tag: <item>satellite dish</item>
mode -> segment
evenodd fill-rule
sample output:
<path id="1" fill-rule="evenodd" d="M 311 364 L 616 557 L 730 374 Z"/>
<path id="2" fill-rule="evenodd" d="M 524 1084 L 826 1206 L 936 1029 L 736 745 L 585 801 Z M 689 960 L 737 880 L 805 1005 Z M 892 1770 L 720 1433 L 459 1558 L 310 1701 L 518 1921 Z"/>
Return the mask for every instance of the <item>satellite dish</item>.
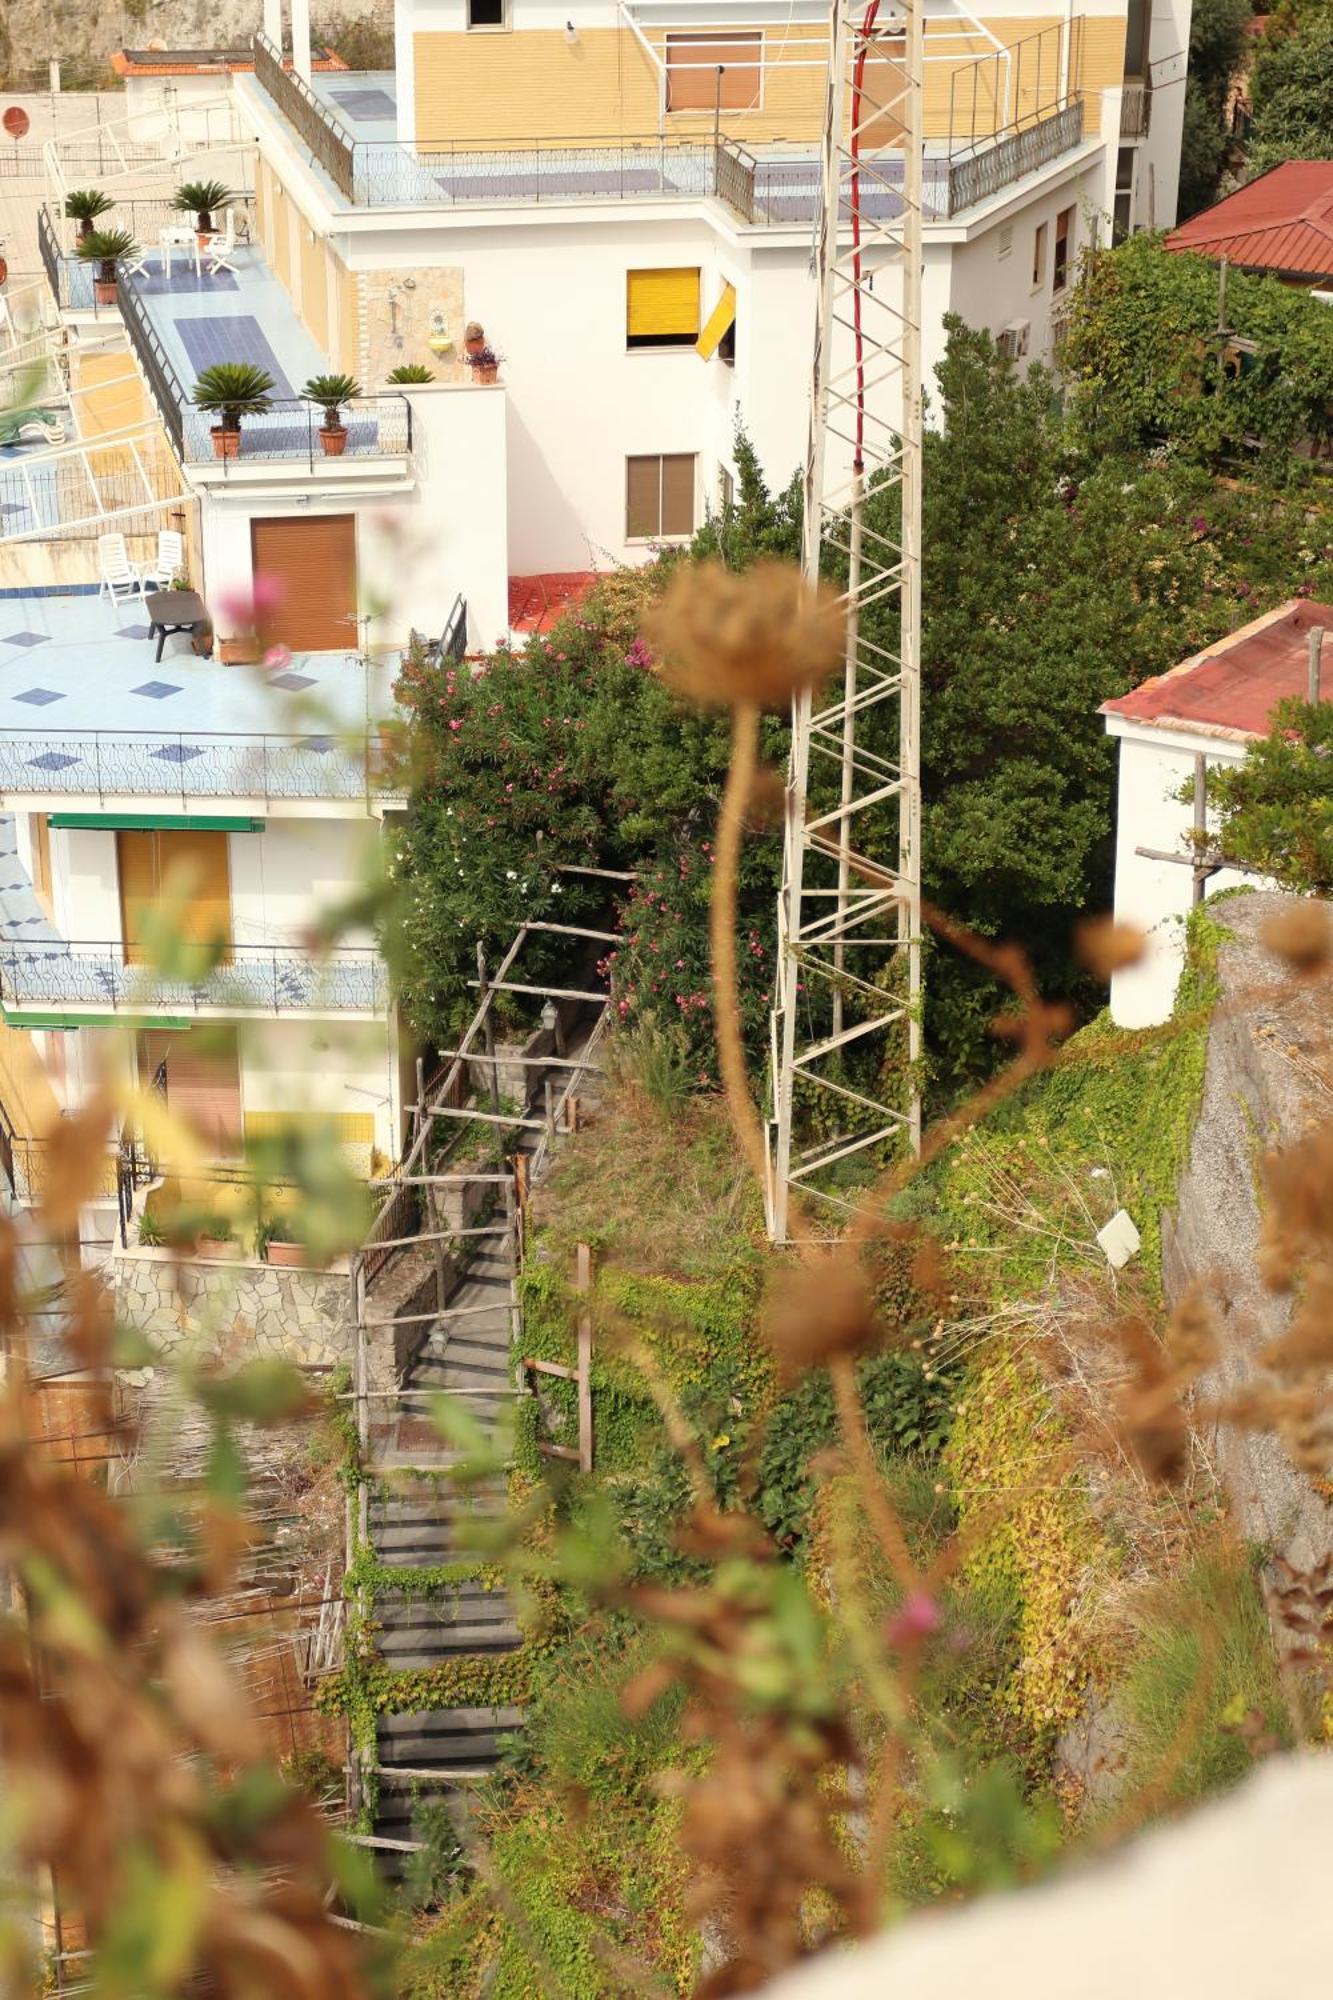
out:
<path id="1" fill-rule="evenodd" d="M 30 125 L 29 116 L 25 110 L 17 106 L 12 106 L 4 112 L 2 121 L 5 132 L 16 141 L 22 139 L 28 132 Z"/>

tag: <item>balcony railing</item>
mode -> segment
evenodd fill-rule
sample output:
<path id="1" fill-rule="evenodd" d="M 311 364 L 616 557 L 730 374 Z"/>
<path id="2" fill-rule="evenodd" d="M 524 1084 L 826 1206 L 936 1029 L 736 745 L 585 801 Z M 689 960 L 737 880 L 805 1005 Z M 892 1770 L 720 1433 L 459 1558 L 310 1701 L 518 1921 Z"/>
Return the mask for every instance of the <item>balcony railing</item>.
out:
<path id="1" fill-rule="evenodd" d="M 304 461 L 311 471 L 326 457 L 319 433 L 325 420 L 321 408 L 302 399 L 273 400 L 263 413 L 243 418 L 237 458 L 217 458 L 210 433 L 216 420 L 197 408 L 169 358 L 141 294 L 122 270 L 117 274 L 118 297 L 125 328 L 155 402 L 180 457 L 186 463 L 217 463 L 229 477 L 238 465 L 266 461 Z M 407 398 L 393 391 L 343 404 L 343 457 L 408 456 L 412 443 L 411 412 Z"/>
<path id="2" fill-rule="evenodd" d="M 1083 135 L 1083 105 L 1078 98 L 1024 128 L 981 143 L 975 152 L 951 159 L 948 165 L 948 213 L 951 217 L 1000 192 L 1003 188 L 1046 165 L 1077 146 Z"/>
<path id="3" fill-rule="evenodd" d="M 1152 87 L 1150 80 L 1126 78 L 1123 84 L 1121 103 L 1120 137 L 1127 140 L 1143 138 L 1148 134 L 1150 126 Z"/>
<path id="4" fill-rule="evenodd" d="M 371 732 L 349 740 L 333 734 L 292 736 L 183 732 L 177 735 L 103 731 L 67 731 L 57 734 L 0 729 L 0 799 L 43 795 L 120 799 L 137 795 L 147 798 L 218 798 L 271 801 L 364 800 L 382 793 L 382 777 L 391 763 L 390 733 Z M 397 796 L 390 779 L 384 796 Z"/>
<path id="5" fill-rule="evenodd" d="M 281 53 L 262 32 L 252 37 L 256 79 L 305 142 L 318 163 L 348 200 L 356 199 L 353 183 L 353 140 L 331 111 L 323 105 L 300 77 L 284 68 Z"/>
<path id="6" fill-rule="evenodd" d="M 318 959 L 291 949 L 233 945 L 228 960 L 197 980 L 165 975 L 152 967 L 128 960 L 123 942 L 0 941 L 0 991 L 8 1008 L 90 1008 L 115 1012 L 165 1008 L 174 1012 L 238 1012 L 381 1013 L 388 1004 L 388 973 L 376 950 L 340 950 Z"/>

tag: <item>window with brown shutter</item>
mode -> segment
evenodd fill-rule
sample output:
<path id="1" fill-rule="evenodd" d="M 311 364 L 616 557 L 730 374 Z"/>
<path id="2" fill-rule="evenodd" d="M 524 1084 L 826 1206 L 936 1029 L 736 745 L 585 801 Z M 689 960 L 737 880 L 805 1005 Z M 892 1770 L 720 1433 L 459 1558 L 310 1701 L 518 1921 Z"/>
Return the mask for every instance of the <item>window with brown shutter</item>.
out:
<path id="1" fill-rule="evenodd" d="M 692 454 L 634 456 L 627 460 L 626 536 L 628 540 L 650 540 L 683 537 L 693 534 L 695 523 L 696 456 Z"/>
<path id="2" fill-rule="evenodd" d="M 760 102 L 762 34 L 758 32 L 718 31 L 667 35 L 666 40 L 667 111 L 674 112 L 744 111 L 757 108 Z"/>
<path id="3" fill-rule="evenodd" d="M 355 651 L 358 647 L 355 519 L 353 515 L 252 520 L 251 529 L 253 574 L 273 581 L 278 602 L 272 617 L 273 636 L 294 651 Z"/>
<path id="4" fill-rule="evenodd" d="M 237 1029 L 212 1022 L 205 1028 L 142 1031 L 137 1041 L 140 1089 L 164 1088 L 168 1111 L 188 1127 L 208 1150 L 219 1157 L 232 1157 L 242 1149 L 243 1120 Z"/>
<path id="5" fill-rule="evenodd" d="M 231 939 L 231 916 L 228 835 L 224 830 L 182 829 L 118 829 L 115 835 L 125 957 L 127 963 L 144 963 L 147 957 L 146 940 L 151 934 L 152 916 L 164 897 L 181 897 L 175 916 L 180 935 L 190 941 L 213 945 Z"/>

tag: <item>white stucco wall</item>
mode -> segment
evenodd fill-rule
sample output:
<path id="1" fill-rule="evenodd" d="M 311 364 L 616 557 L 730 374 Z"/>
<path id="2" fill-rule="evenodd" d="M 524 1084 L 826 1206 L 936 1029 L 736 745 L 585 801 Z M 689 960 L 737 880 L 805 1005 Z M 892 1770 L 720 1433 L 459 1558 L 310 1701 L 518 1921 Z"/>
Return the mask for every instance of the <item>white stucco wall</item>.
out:
<path id="1" fill-rule="evenodd" d="M 1194 806 L 1177 796 L 1193 777 L 1195 752 L 1206 755 L 1211 765 L 1233 765 L 1243 761 L 1244 745 L 1172 731 L 1137 728 L 1117 717 L 1109 717 L 1108 732 L 1120 738 L 1116 814 L 1115 916 L 1147 933 L 1149 948 L 1139 964 L 1115 973 L 1111 985 L 1111 1014 L 1117 1025 L 1130 1028 L 1153 1026 L 1169 1018 L 1184 959 L 1184 929 L 1193 899 L 1193 870 L 1177 863 L 1150 859 L 1137 851 L 1144 846 L 1160 853 L 1189 855 Z M 1206 882 L 1207 897 L 1242 884 L 1259 885 L 1259 878 L 1224 869 Z"/>

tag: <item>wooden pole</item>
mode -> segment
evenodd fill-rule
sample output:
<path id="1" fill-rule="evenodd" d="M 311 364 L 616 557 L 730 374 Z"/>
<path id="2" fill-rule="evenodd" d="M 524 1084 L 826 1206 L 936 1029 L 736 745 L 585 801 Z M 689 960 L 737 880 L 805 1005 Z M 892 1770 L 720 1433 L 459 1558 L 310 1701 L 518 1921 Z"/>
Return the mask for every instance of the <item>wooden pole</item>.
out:
<path id="1" fill-rule="evenodd" d="M 585 1309 L 580 1312 L 577 1331 L 577 1384 L 579 1465 L 583 1472 L 591 1472 L 593 1465 L 593 1426 L 590 1372 L 591 1366 L 592 1323 L 590 1313 Z M 575 1291 L 585 1296 L 591 1290 L 591 1255 L 588 1243 L 579 1242 L 576 1252 Z"/>
<path id="2" fill-rule="evenodd" d="M 490 1093 L 493 1114 L 499 1114 L 500 1098 L 498 1080 L 498 1069 L 495 1059 L 494 1029 L 490 1002 L 491 990 L 488 984 L 485 953 L 482 943 L 478 941 L 476 951 L 479 989 L 484 1010 L 482 1021 L 485 1052 L 488 1062 Z"/>

